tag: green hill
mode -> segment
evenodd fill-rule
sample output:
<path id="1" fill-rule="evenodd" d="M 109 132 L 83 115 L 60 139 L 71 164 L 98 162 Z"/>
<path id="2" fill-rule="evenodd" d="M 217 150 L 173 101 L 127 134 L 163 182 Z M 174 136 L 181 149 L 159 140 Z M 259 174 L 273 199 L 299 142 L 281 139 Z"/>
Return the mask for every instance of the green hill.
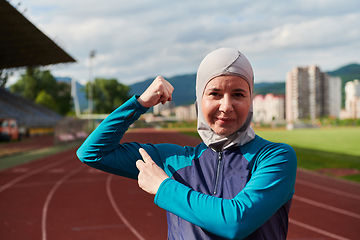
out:
<path id="1" fill-rule="evenodd" d="M 354 64 L 350 64 L 346 66 L 342 67 L 337 70 L 329 72 L 326 72 L 330 75 L 335 76 L 341 76 L 346 80 L 347 78 L 350 82 L 351 81 L 355 79 L 360 78 L 360 65 L 355 63 Z"/>
<path id="2" fill-rule="evenodd" d="M 180 75 L 172 77 L 166 78 L 175 88 L 173 95 L 173 101 L 176 106 L 187 105 L 194 103 L 195 99 L 195 86 L 196 74 L 187 74 L 185 75 Z M 355 79 L 360 79 L 360 64 L 351 64 L 346 66 L 345 66 L 331 72 L 326 72 L 332 76 L 339 76 L 342 81 L 342 87 L 343 105 L 344 103 L 345 95 L 344 91 L 345 83 L 348 81 L 352 81 Z M 254 90 L 255 95 L 261 94 L 262 95 L 266 95 L 267 93 L 280 94 L 285 94 L 285 81 L 283 81 L 268 83 L 269 82 L 255 83 Z M 130 85 L 130 95 L 137 94 L 141 94 L 150 85 L 154 78 L 150 78 L 141 82 Z"/>
<path id="3" fill-rule="evenodd" d="M 176 106 L 189 105 L 195 102 L 195 86 L 196 74 L 189 74 L 185 75 L 181 75 L 168 78 L 166 77 L 164 78 L 172 84 L 174 88 L 173 97 L 173 102 Z M 139 94 L 140 94 L 145 91 L 147 87 L 151 84 L 155 77 L 154 77 L 141 82 L 130 85 L 130 95 Z"/>
<path id="4" fill-rule="evenodd" d="M 265 82 L 263 83 L 255 83 L 254 88 L 254 95 L 265 95 L 269 93 L 285 95 L 285 82 L 279 82 L 269 83 Z"/>
<path id="5" fill-rule="evenodd" d="M 345 85 L 348 81 L 352 81 L 355 79 L 360 79 L 360 65 L 355 63 L 354 64 L 350 64 L 340 68 L 334 71 L 328 72 L 327 73 L 328 75 L 333 76 L 337 76 L 341 78 L 341 84 L 342 102 L 342 108 L 346 107 L 345 106 Z"/>

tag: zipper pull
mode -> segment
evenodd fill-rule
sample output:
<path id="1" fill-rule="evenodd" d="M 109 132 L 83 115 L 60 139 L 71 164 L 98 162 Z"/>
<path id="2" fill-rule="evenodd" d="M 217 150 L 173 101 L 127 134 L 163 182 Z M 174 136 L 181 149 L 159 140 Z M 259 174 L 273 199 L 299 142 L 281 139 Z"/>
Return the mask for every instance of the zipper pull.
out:
<path id="1" fill-rule="evenodd" d="M 219 180 L 220 170 L 222 157 L 222 153 L 220 150 L 218 153 L 218 164 L 216 173 L 216 177 L 214 189 L 213 194 L 215 195 L 217 193 L 217 189 Z"/>

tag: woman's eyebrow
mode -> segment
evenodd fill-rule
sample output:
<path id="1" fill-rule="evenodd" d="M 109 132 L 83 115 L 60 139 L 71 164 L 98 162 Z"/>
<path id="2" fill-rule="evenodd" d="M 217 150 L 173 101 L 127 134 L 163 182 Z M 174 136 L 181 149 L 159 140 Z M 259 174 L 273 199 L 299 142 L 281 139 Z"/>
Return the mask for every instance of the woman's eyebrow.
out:
<path id="1" fill-rule="evenodd" d="M 241 88 L 236 88 L 238 89 L 234 89 L 231 91 L 236 92 L 246 92 L 246 90 Z"/>
<path id="2" fill-rule="evenodd" d="M 219 88 L 214 87 L 210 88 L 207 88 L 206 91 L 221 91 L 221 89 Z"/>

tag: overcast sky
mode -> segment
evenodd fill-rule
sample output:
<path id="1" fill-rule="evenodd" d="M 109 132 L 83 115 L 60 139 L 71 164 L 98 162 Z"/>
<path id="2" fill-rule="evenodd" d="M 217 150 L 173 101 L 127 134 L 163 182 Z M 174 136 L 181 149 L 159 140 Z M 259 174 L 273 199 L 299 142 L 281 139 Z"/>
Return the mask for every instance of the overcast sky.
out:
<path id="1" fill-rule="evenodd" d="M 167 77 L 182 74 L 195 73 L 203 56 L 220 47 L 234 47 L 241 51 L 250 61 L 254 69 L 256 83 L 285 81 L 286 73 L 295 66 L 318 65 L 322 71 L 331 71 L 351 63 L 360 63 L 360 0 L 272 0 L 156 0 L 130 0 L 13 0 L 9 2 L 14 6 L 21 2 L 17 9 L 45 34 L 53 40 L 78 62 L 51 67 L 52 75 L 59 77 L 71 77 L 84 84 L 89 78 L 89 55 L 91 50 L 96 50 L 96 55 L 93 60 L 93 77 L 114 78 L 127 85 L 160 75 Z"/>

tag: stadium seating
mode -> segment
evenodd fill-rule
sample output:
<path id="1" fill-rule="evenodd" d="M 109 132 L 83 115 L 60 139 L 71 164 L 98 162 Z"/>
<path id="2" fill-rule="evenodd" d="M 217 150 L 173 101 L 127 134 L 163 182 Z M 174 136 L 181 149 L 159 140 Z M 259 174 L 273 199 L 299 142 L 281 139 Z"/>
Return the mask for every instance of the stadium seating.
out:
<path id="1" fill-rule="evenodd" d="M 0 88 L 0 118 L 12 118 L 16 119 L 19 126 L 27 129 L 30 128 L 35 128 L 54 127 L 58 121 L 64 118 L 59 114 L 51 110 L 37 104 L 20 96 L 11 93 L 5 89 Z"/>

